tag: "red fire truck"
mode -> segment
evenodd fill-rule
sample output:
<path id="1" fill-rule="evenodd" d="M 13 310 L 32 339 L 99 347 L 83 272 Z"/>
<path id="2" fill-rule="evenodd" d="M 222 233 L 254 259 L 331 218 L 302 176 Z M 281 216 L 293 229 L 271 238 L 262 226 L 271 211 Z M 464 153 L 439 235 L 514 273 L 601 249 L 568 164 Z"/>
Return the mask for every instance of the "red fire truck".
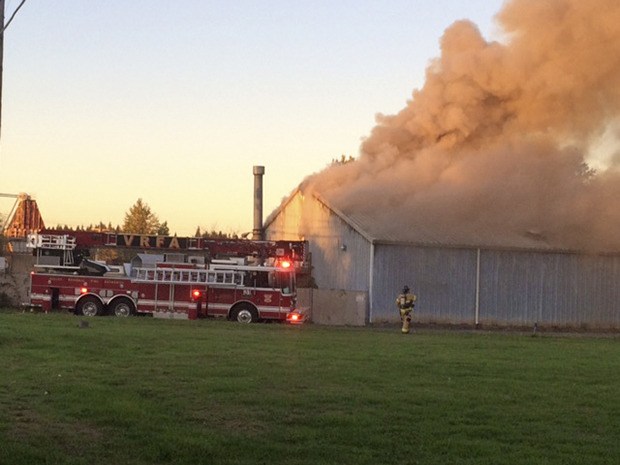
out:
<path id="1" fill-rule="evenodd" d="M 77 265 L 66 254 L 76 248 L 75 238 L 65 235 L 42 235 L 30 241 L 36 249 L 62 251 L 63 263 L 37 264 L 31 275 L 30 302 L 32 306 L 40 307 L 45 311 L 64 309 L 86 316 L 113 315 L 124 317 L 136 314 L 149 314 L 156 317 L 193 319 L 212 316 L 248 323 L 264 320 L 277 320 L 299 323 L 304 322 L 304 314 L 296 308 L 296 268 L 301 262 L 294 262 L 284 253 L 294 248 L 275 248 L 274 256 L 258 259 L 253 252 L 253 264 L 247 264 L 247 258 L 238 257 L 238 251 L 270 250 L 278 244 L 244 242 L 243 246 L 234 241 L 230 242 L 230 250 L 235 259 L 207 259 L 205 263 L 190 262 L 178 253 L 170 254 L 174 261 L 169 261 L 164 254 L 161 260 L 145 266 L 134 266 L 130 263 L 114 267 L 82 257 Z M 226 251 L 226 246 L 219 242 L 220 251 Z M 147 244 L 148 240 L 141 238 L 142 244 Z"/>

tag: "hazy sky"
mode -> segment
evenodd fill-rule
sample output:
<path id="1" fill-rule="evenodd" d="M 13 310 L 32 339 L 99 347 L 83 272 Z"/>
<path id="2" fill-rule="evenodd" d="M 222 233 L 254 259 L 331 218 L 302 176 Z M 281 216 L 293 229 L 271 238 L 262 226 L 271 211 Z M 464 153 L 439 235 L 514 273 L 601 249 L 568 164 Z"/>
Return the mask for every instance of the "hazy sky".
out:
<path id="1" fill-rule="evenodd" d="M 343 154 L 357 156 L 361 139 L 369 135 L 376 113 L 394 114 L 404 107 L 413 90 L 422 86 L 427 62 L 439 54 L 438 42 L 445 29 L 456 20 L 466 18 L 477 24 L 487 39 L 495 38 L 493 17 L 504 2 L 497 0 L 272 1 L 55 0 L 28 0 L 5 33 L 0 193 L 31 193 L 36 199 L 47 224 L 122 223 L 125 211 L 140 197 L 179 235 L 191 235 L 197 227 L 243 233 L 252 229 L 253 165 L 265 165 L 264 213 L 265 217 L 304 179 Z M 7 19 L 20 0 L 7 0 Z M 7 213 L 11 205 L 3 199 L 0 212 Z"/>

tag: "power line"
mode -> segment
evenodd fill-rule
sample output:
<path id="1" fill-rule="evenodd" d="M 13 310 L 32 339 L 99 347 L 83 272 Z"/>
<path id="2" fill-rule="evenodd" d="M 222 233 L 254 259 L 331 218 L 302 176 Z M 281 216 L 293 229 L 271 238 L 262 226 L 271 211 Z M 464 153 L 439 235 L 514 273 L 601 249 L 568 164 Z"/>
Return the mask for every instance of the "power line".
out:
<path id="1" fill-rule="evenodd" d="M 1 130 L 2 108 L 2 104 L 3 70 L 4 41 L 4 33 L 18 12 L 24 4 L 26 0 L 22 0 L 10 17 L 7 23 L 4 23 L 5 19 L 5 0 L 0 0 L 0 25 L 2 25 L 0 32 L 0 132 Z"/>
<path id="2" fill-rule="evenodd" d="M 26 1 L 27 0 L 22 0 L 21 2 L 14 11 L 11 16 L 7 22 L 3 27 L 3 31 L 5 31 L 8 27 L 16 15 L 17 13 L 24 4 Z"/>

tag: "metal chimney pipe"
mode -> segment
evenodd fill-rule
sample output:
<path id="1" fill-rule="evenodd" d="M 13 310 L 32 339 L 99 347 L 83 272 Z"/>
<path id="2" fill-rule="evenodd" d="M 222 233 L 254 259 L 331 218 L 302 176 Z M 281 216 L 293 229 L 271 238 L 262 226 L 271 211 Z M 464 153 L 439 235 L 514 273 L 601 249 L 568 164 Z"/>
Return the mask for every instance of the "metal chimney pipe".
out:
<path id="1" fill-rule="evenodd" d="M 263 219 L 263 176 L 265 172 L 264 166 L 253 166 L 254 182 L 254 217 L 253 240 L 264 240 Z"/>

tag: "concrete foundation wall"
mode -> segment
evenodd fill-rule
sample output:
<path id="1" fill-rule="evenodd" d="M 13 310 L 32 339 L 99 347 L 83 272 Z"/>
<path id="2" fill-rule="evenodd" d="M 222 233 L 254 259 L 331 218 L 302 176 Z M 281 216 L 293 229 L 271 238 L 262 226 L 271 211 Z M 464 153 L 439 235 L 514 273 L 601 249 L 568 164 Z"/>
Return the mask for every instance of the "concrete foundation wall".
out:
<path id="1" fill-rule="evenodd" d="M 312 304 L 311 321 L 316 324 L 333 325 L 364 326 L 367 322 L 369 305 L 367 292 L 357 291 L 311 289 L 312 293 L 311 300 Z"/>
<path id="2" fill-rule="evenodd" d="M 312 316 L 313 297 L 313 293 L 314 289 L 310 288 L 297 288 L 297 309 L 301 311 L 311 320 Z"/>

